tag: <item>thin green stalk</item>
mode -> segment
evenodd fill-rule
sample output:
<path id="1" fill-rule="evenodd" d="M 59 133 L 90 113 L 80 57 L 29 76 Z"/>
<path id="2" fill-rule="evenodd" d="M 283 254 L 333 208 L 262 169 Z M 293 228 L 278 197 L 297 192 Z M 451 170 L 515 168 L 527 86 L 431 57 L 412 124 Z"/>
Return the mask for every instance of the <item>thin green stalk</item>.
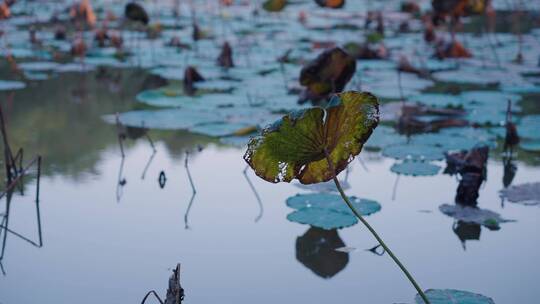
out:
<path id="1" fill-rule="evenodd" d="M 347 205 L 356 216 L 365 226 L 369 230 L 379 243 L 404 273 L 409 280 L 415 288 L 426 304 L 430 304 L 430 303 L 425 294 L 410 273 L 394 254 L 387 246 L 377 233 L 355 208 L 350 201 L 344 192 L 337 178 L 334 166 L 331 160 L 327 150 L 325 150 L 326 159 L 333 176 L 333 180 L 341 196 Z"/>

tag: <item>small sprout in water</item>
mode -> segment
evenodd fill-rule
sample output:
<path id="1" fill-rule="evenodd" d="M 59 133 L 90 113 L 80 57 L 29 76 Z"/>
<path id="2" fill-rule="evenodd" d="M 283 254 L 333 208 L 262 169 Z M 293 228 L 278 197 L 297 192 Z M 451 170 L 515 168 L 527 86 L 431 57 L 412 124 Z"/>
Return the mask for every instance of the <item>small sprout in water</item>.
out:
<path id="1" fill-rule="evenodd" d="M 377 126 L 379 121 L 379 107 L 377 98 L 371 94 L 350 91 L 338 94 L 333 97 L 326 108 L 317 107 L 288 114 L 262 131 L 260 135 L 251 139 L 244 157 L 246 161 L 254 170 L 258 176 L 272 183 L 283 182 L 289 182 L 294 179 L 298 179 L 302 184 L 312 184 L 333 180 L 343 200 L 359 220 L 364 224 L 377 240 L 381 246 L 401 269 L 414 286 L 425 303 L 429 304 L 427 297 L 407 270 L 346 196 L 336 176 L 340 172 L 360 153 L 364 144 Z"/>

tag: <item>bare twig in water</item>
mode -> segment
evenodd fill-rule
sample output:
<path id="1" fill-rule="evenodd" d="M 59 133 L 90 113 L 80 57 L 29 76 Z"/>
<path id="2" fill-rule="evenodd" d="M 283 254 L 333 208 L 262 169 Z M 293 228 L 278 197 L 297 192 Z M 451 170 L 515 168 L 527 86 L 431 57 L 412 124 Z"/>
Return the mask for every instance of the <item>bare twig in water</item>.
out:
<path id="1" fill-rule="evenodd" d="M 164 303 L 159 296 L 154 290 L 152 290 L 148 292 L 143 299 L 141 303 L 142 304 L 144 304 L 150 295 L 154 295 L 155 297 L 159 302 L 159 303 L 164 304 Z"/>
<path id="2" fill-rule="evenodd" d="M 185 297 L 184 290 L 181 286 L 180 281 L 180 264 L 177 265 L 169 279 L 166 297 L 165 301 L 162 300 L 157 293 L 153 290 L 149 291 L 142 300 L 141 304 L 144 304 L 150 295 L 152 295 L 162 304 L 181 304 Z"/>
<path id="3" fill-rule="evenodd" d="M 261 198 L 260 197 L 256 189 L 253 184 L 249 178 L 248 174 L 247 176 L 247 171 L 249 167 L 248 164 L 243 171 L 243 174 L 248 184 L 255 196 L 259 206 L 259 213 L 257 217 L 255 218 L 255 222 L 258 222 L 262 217 L 264 213 L 264 209 Z"/>

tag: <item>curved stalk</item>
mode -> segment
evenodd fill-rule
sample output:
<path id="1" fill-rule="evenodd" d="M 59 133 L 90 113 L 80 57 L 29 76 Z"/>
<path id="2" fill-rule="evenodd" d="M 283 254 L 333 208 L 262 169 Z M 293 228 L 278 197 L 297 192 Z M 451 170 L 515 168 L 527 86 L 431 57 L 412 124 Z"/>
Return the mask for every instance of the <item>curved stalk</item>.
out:
<path id="1" fill-rule="evenodd" d="M 430 304 L 430 303 L 425 294 L 410 273 L 394 254 L 387 246 L 377 233 L 371 226 L 362 216 L 356 209 L 352 204 L 344 192 L 341 186 L 339 181 L 336 176 L 336 172 L 327 150 L 325 150 L 325 154 L 328 165 L 331 171 L 333 176 L 333 180 L 340 194 L 344 201 L 351 210 L 355 215 L 364 225 L 371 233 L 403 272 L 415 288 L 423 300 L 426 304 Z"/>

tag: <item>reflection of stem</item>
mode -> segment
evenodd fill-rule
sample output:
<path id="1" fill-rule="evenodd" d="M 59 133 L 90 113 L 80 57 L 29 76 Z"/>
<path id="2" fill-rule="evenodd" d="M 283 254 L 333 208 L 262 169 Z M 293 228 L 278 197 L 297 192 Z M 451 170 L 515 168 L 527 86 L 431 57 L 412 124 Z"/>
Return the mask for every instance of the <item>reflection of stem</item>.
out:
<path id="1" fill-rule="evenodd" d="M 431 304 L 422 290 L 416 282 L 412 276 L 404 266 L 394 254 L 387 246 L 377 233 L 371 226 L 362 216 L 356 209 L 349 200 L 342 188 L 336 176 L 336 172 L 333 163 L 327 150 L 325 149 L 325 153 L 327 162 L 330 169 L 332 173 L 334 182 L 340 194 L 344 201 L 351 210 L 370 232 L 403 272 L 407 277 L 415 288 L 426 304 Z"/>
<path id="2" fill-rule="evenodd" d="M 185 215 L 184 215 L 185 229 L 189 229 L 188 220 L 189 214 L 197 192 L 195 187 L 193 181 L 189 168 L 189 153 L 190 152 L 186 151 L 185 159 L 185 163 L 184 164 L 192 190 L 192 195 L 186 211 Z"/>
<path id="3" fill-rule="evenodd" d="M 358 159 L 361 165 L 366 172 L 369 172 L 369 170 L 364 161 L 363 161 L 361 157 L 358 157 Z"/>
<path id="4" fill-rule="evenodd" d="M 195 193 L 197 192 L 195 187 L 193 181 L 189 168 L 189 152 L 186 151 L 185 163 L 185 167 L 188 177 L 190 184 L 192 188 L 193 194 L 197 194 Z"/>
<path id="5" fill-rule="evenodd" d="M 122 188 L 123 190 L 123 186 L 126 184 L 126 180 L 122 178 L 122 176 L 124 165 L 125 159 L 126 158 L 122 157 L 119 171 L 117 185 L 116 190 L 116 194 L 117 202 L 119 202 L 123 193 Z"/>
<path id="6" fill-rule="evenodd" d="M 155 149 L 154 150 L 147 163 L 144 169 L 142 174 L 141 179 L 144 180 L 146 174 L 148 169 L 150 166 L 156 154 L 157 153 Z"/>
<path id="7" fill-rule="evenodd" d="M 255 222 L 258 222 L 262 217 L 264 213 L 264 209 L 261 198 L 260 197 L 256 189 L 253 184 L 249 178 L 247 174 L 247 169 L 248 171 L 249 166 L 246 166 L 244 170 L 243 169 L 243 174 L 251 189 L 255 196 L 259 206 L 259 213 L 257 217 L 255 218 Z"/>
<path id="8" fill-rule="evenodd" d="M 392 197 L 392 201 L 394 201 L 396 197 L 397 193 L 397 189 L 399 180 L 400 178 L 400 174 L 397 174 L 397 175 L 393 188 Z"/>
<path id="9" fill-rule="evenodd" d="M 157 300 L 162 304 L 164 304 L 164 303 L 157 293 L 153 290 L 152 290 L 148 292 L 143 299 L 141 303 L 142 304 L 144 304 L 149 296 L 152 295 L 154 295 Z"/>
<path id="10" fill-rule="evenodd" d="M 193 192 L 193 193 L 190 200 L 184 216 L 185 229 L 190 229 L 188 222 L 189 214 L 193 203 L 196 195 L 196 192 Z"/>
<path id="11" fill-rule="evenodd" d="M 145 135 L 149 142 L 155 154 L 156 150 L 157 151 L 156 149 L 153 141 L 149 135 L 147 131 L 145 134 Z"/>

